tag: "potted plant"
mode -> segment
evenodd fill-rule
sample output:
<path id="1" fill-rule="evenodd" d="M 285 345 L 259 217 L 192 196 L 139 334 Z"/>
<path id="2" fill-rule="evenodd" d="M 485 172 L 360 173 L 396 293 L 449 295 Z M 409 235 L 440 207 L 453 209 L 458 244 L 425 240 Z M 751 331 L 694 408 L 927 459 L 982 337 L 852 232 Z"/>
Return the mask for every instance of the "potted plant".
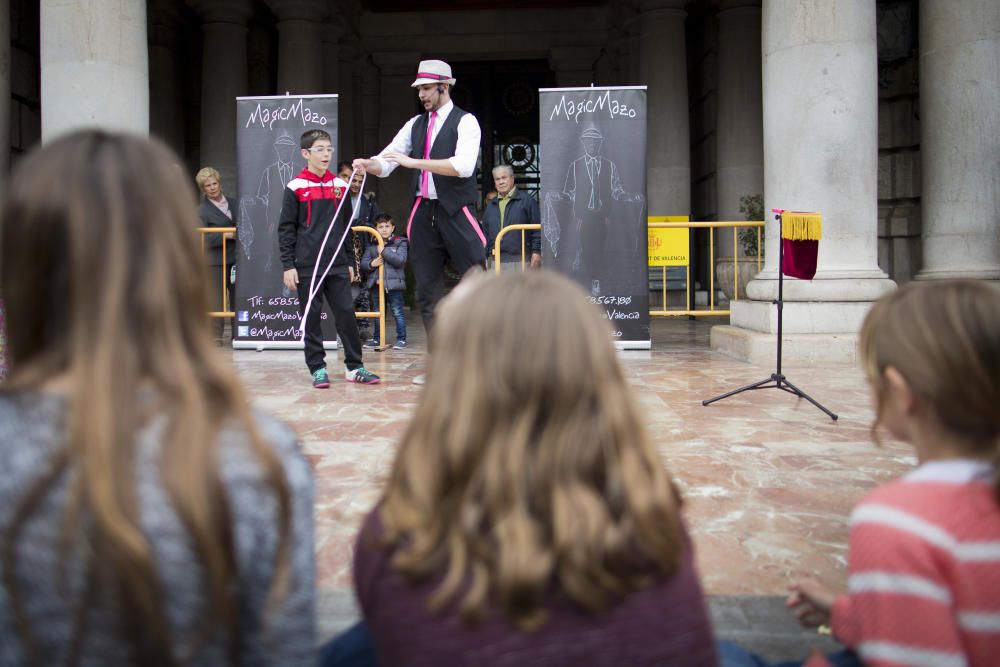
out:
<path id="1" fill-rule="evenodd" d="M 742 254 L 737 258 L 731 256 L 716 258 L 716 286 L 730 301 L 736 298 L 745 298 L 747 285 L 758 272 L 757 256 L 758 252 L 758 229 L 754 227 L 745 227 L 736 232 Z M 764 219 L 764 206 L 762 194 L 748 194 L 740 197 L 739 209 L 747 221 L 759 221 Z M 738 292 L 734 292 L 734 275 L 737 264 L 739 269 Z M 763 257 L 763 248 L 761 248 L 761 257 Z"/>

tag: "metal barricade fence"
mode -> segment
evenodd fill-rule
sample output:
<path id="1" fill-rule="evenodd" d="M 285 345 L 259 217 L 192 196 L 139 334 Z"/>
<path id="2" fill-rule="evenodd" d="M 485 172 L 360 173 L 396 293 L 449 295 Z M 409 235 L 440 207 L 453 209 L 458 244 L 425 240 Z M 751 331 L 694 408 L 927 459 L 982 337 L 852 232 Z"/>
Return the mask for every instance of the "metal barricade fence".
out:
<path id="1" fill-rule="evenodd" d="M 223 234 L 223 239 L 221 246 L 222 256 L 220 270 L 220 278 L 221 298 L 219 302 L 222 304 L 222 310 L 214 311 L 209 311 L 208 316 L 215 318 L 235 318 L 235 313 L 232 309 L 232 304 L 228 303 L 228 293 L 226 282 L 229 277 L 227 275 L 226 239 L 224 235 L 228 233 L 235 235 L 236 231 L 236 227 L 201 227 L 197 229 L 201 235 L 201 251 L 204 257 L 206 248 L 205 244 L 206 237 L 211 234 Z"/>
<path id="2" fill-rule="evenodd" d="M 226 243 L 222 242 L 222 264 L 220 268 L 221 303 L 223 307 L 222 310 L 208 312 L 208 317 L 219 318 L 234 318 L 236 314 L 228 300 L 228 292 L 226 288 L 226 281 L 228 277 L 226 273 Z M 386 339 L 385 316 L 385 297 L 380 294 L 378 311 L 361 311 L 355 313 L 356 317 L 379 319 L 380 339 L 377 349 L 382 350 L 386 347 L 383 341 Z M 201 235 L 201 249 L 204 256 L 206 235 L 215 233 L 222 234 L 230 233 L 235 234 L 236 227 L 201 227 L 197 229 Z M 356 232 L 364 232 L 373 236 L 381 251 L 384 246 L 384 242 L 380 234 L 373 228 L 366 226 L 356 226 L 351 229 Z M 378 268 L 378 286 L 384 286 L 384 264 Z"/>
<path id="3" fill-rule="evenodd" d="M 736 249 L 740 246 L 738 229 L 743 228 L 755 229 L 757 238 L 756 273 L 762 269 L 763 258 L 762 251 L 763 247 L 761 231 L 765 225 L 765 221 L 724 221 L 692 222 L 648 222 L 648 229 L 710 229 L 709 238 L 709 269 L 708 309 L 691 308 L 691 290 L 687 288 L 691 283 L 691 265 L 690 260 L 685 266 L 685 308 L 672 310 L 667 308 L 667 267 L 662 265 L 661 298 L 662 308 L 658 310 L 650 309 L 650 316 L 729 316 L 730 309 L 719 309 L 715 307 L 715 229 L 732 229 L 733 246 L 733 300 L 740 297 L 740 257 Z M 494 243 L 492 252 L 495 273 L 501 273 L 500 254 L 500 245 L 503 238 L 508 232 L 539 230 L 541 226 L 537 224 L 520 224 L 507 226 L 501 229 Z M 521 270 L 527 267 L 525 239 L 522 233 L 521 244 Z M 753 258 L 745 257 L 742 262 L 754 262 Z"/>
<path id="4" fill-rule="evenodd" d="M 380 291 L 379 296 L 379 306 L 378 311 L 360 311 L 355 313 L 356 317 L 378 319 L 380 336 L 375 349 L 379 351 L 386 349 L 387 332 L 385 318 L 386 297 L 385 286 L 385 266 L 384 261 L 378 268 L 378 277 L 377 286 Z M 367 226 L 355 226 L 351 228 L 355 232 L 364 232 L 373 236 L 379 248 L 380 254 L 385 245 L 383 238 L 374 228 Z M 366 289 L 362 280 L 362 289 Z"/>

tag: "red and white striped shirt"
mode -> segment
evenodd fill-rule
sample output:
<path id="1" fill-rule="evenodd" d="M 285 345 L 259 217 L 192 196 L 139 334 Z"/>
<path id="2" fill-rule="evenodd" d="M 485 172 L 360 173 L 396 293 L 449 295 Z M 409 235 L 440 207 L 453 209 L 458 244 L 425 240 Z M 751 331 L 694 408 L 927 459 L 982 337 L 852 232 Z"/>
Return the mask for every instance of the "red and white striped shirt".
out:
<path id="1" fill-rule="evenodd" d="M 969 460 L 930 461 L 902 479 L 871 492 L 854 510 L 850 520 L 848 593 L 837 598 L 832 611 L 832 628 L 838 639 L 857 652 L 868 667 L 932 666 L 937 667 L 991 667 L 1000 664 L 1000 507 L 992 493 L 993 468 L 987 463 Z"/>

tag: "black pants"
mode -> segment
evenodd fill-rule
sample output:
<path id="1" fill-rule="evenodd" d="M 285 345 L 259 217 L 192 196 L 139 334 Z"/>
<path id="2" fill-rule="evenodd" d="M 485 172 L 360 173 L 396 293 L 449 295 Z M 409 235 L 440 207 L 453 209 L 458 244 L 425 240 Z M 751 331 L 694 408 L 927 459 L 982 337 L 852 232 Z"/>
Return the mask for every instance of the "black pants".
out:
<path id="1" fill-rule="evenodd" d="M 447 262 L 461 277 L 473 267 L 485 268 L 485 240 L 479 221 L 471 220 L 466 214 L 467 208 L 450 215 L 434 200 L 420 200 L 409 225 L 409 259 L 416 282 L 416 294 L 426 332 L 429 340 L 436 306 L 443 292 L 444 267 Z"/>
<path id="2" fill-rule="evenodd" d="M 322 283 L 317 292 L 306 320 L 304 345 L 305 349 L 305 358 L 310 374 L 325 366 L 325 354 L 321 321 L 322 306 L 324 299 L 329 306 L 334 318 L 336 330 L 343 348 L 345 365 L 349 371 L 362 367 L 362 350 L 360 337 L 353 307 L 353 299 L 347 266 L 334 266 Z M 309 294 L 310 277 L 300 275 L 298 289 L 300 316 L 305 309 Z"/>

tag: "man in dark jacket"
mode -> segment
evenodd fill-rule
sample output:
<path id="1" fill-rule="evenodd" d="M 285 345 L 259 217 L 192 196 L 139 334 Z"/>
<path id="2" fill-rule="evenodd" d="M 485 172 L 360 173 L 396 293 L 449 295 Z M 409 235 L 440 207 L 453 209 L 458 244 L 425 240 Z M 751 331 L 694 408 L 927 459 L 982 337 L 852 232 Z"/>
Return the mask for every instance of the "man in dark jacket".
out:
<path id="1" fill-rule="evenodd" d="M 488 203 L 484 215 L 484 223 L 488 240 L 487 251 L 492 255 L 497 237 L 502 229 L 510 225 L 529 224 L 540 224 L 540 210 L 536 199 L 516 189 L 513 168 L 508 165 L 498 165 L 492 171 L 498 197 Z M 501 239 L 500 260 L 503 269 L 520 269 L 522 261 L 522 236 L 526 262 L 530 256 L 530 266 L 537 269 L 541 263 L 541 238 L 540 229 L 524 232 L 509 232 Z"/>

